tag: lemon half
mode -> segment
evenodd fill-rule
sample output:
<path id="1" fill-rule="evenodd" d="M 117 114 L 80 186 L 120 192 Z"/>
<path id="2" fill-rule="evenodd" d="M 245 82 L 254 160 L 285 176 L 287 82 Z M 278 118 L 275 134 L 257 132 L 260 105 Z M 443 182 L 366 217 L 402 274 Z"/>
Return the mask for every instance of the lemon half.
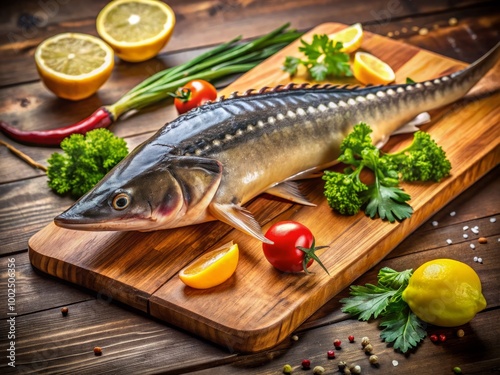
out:
<path id="1" fill-rule="evenodd" d="M 342 42 L 343 46 L 341 51 L 345 53 L 351 53 L 359 49 L 362 43 L 363 37 L 363 31 L 361 23 L 356 23 L 336 33 L 329 35 L 329 38 L 335 42 Z"/>
<path id="2" fill-rule="evenodd" d="M 395 74 L 393 70 L 389 65 L 378 58 L 366 52 L 356 52 L 352 68 L 354 77 L 363 84 L 389 84 L 395 80 Z"/>
<path id="3" fill-rule="evenodd" d="M 174 12 L 167 4 L 157 0 L 116 0 L 108 3 L 100 12 L 97 17 L 96 24 L 98 34 L 110 45 L 121 59 L 131 62 L 141 62 L 156 56 L 169 40 L 173 32 L 176 20 Z"/>
<path id="4" fill-rule="evenodd" d="M 72 100 L 78 100 L 83 99 L 95 93 L 99 88 L 110 77 L 114 64 L 114 54 L 112 49 L 100 39 L 90 35 L 78 33 L 63 33 L 44 40 L 37 48 L 35 52 L 35 62 L 40 76 L 46 87 L 59 97 Z"/>
<path id="5" fill-rule="evenodd" d="M 472 320 L 475 315 L 486 307 L 486 301 L 482 293 L 481 282 L 476 272 L 467 264 L 451 259 L 437 259 L 425 263 L 414 271 L 407 287 L 403 292 L 402 297 L 416 315 L 425 322 L 444 327 L 452 327 L 462 325 Z"/>
<path id="6" fill-rule="evenodd" d="M 230 278 L 236 270 L 239 258 L 239 252 L 238 245 L 231 242 L 204 254 L 179 272 L 179 277 L 182 282 L 191 287 L 198 289 L 207 289 L 221 284 Z"/>

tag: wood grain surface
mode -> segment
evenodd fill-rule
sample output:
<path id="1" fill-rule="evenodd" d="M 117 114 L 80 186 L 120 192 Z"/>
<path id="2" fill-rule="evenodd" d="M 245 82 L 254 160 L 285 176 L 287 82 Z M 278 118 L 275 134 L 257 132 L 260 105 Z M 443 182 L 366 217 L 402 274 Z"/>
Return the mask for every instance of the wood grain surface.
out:
<path id="1" fill-rule="evenodd" d="M 331 274 L 326 276 L 317 265 L 313 266 L 313 275 L 285 275 L 274 270 L 263 257 L 260 243 L 222 223 L 216 222 L 174 230 L 149 233 L 115 233 L 81 232 L 62 229 L 50 224 L 30 239 L 29 250 L 31 264 L 41 271 L 98 292 L 236 351 L 260 351 L 277 345 L 329 300 L 378 262 L 432 215 L 494 167 L 500 160 L 498 119 L 499 111 L 496 105 L 500 97 L 496 83 L 500 77 L 498 69 L 494 69 L 473 90 L 467 97 L 454 104 L 431 113 L 433 121 L 424 127 L 446 151 L 453 165 L 452 176 L 439 184 L 408 184 L 403 187 L 413 196 L 411 203 L 415 211 L 411 219 L 395 224 L 369 219 L 362 214 L 346 218 L 332 213 L 322 195 L 323 186 L 320 180 L 304 182 L 304 190 L 317 207 L 305 207 L 259 197 L 247 206 L 265 228 L 275 221 L 288 219 L 300 221 L 312 229 L 318 243 L 330 245 L 320 256 Z M 464 67 L 463 63 L 367 32 L 362 48 L 388 62 L 395 69 L 398 84 L 409 77 L 417 81 L 436 77 Z M 240 263 L 234 277 L 218 287 L 204 291 L 194 290 L 184 286 L 175 275 L 179 270 L 202 253 L 229 240 L 237 241 L 241 252 Z M 285 55 L 296 54 L 297 47 L 295 43 L 230 85 L 221 94 L 290 82 L 290 77 L 279 69 Z M 330 23 L 321 25 L 309 32 L 307 38 L 313 34 L 335 32 L 346 25 Z M 410 139 L 404 136 L 393 139 L 387 149 L 399 148 Z"/>

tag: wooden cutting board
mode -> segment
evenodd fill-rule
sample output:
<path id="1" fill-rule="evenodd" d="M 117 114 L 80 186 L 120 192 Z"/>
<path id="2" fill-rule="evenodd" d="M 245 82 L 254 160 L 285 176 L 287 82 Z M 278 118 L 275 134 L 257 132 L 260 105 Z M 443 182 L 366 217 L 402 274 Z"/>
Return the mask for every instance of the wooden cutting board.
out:
<path id="1" fill-rule="evenodd" d="M 82 232 L 58 228 L 52 222 L 29 240 L 29 254 L 33 266 L 46 273 L 96 291 L 236 351 L 254 352 L 272 347 L 284 339 L 327 301 L 386 256 L 394 247 L 438 210 L 500 162 L 499 90 L 500 73 L 497 65 L 473 90 L 467 97 L 454 104 L 431 113 L 433 120 L 424 127 L 445 150 L 453 166 L 452 175 L 440 183 L 405 184 L 404 188 L 412 195 L 411 204 L 415 211 L 410 219 L 394 224 L 368 218 L 361 213 L 352 217 L 344 217 L 332 212 L 323 196 L 323 183 L 320 178 L 303 183 L 304 192 L 318 206 L 306 207 L 262 196 L 246 205 L 265 229 L 278 220 L 297 220 L 312 229 L 318 245 L 329 245 L 320 255 L 331 276 L 327 276 L 316 263 L 312 267 L 313 274 L 284 274 L 274 269 L 264 258 L 260 242 L 219 222 L 150 233 L 128 232 Z M 417 81 L 437 77 L 463 68 L 465 64 L 383 37 L 366 33 L 362 48 L 389 63 L 396 72 L 397 82 L 402 84 L 408 76 Z M 236 273 L 224 284 L 208 290 L 195 290 L 185 286 L 177 277 L 178 271 L 201 254 L 231 240 L 239 244 L 240 260 Z M 291 82 L 290 77 L 280 69 L 286 55 L 298 55 L 296 42 L 237 80 L 220 94 Z M 313 34 L 331 33 L 342 29 L 345 25 L 330 23 L 320 25 L 304 37 L 311 40 Z M 410 136 L 399 136 L 388 145 L 388 150 L 400 147 L 409 141 Z M 298 76 L 293 81 L 306 81 L 307 76 Z"/>

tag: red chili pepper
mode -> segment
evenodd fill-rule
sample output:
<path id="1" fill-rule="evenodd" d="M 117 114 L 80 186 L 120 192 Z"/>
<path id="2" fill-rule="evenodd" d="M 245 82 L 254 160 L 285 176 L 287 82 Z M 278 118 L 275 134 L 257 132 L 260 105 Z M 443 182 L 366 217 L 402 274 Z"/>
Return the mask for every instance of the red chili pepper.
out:
<path id="1" fill-rule="evenodd" d="M 105 107 L 101 107 L 88 117 L 74 124 L 65 127 L 47 130 L 33 131 L 23 131 L 11 126 L 4 121 L 0 121 L 0 130 L 5 134 L 14 140 L 22 143 L 41 146 L 59 146 L 62 140 L 72 134 L 84 134 L 91 130 L 99 128 L 103 128 L 107 127 L 114 122 L 114 115 Z"/>

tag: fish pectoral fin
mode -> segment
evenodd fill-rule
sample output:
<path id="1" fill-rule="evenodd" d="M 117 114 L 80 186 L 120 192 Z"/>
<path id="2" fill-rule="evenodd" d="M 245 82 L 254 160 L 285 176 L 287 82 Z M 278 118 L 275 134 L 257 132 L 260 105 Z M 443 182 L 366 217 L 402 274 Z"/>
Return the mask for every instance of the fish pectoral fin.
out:
<path id="1" fill-rule="evenodd" d="M 212 203 L 209 207 L 210 212 L 215 218 L 259 240 L 266 243 L 272 244 L 273 242 L 267 239 L 262 232 L 261 226 L 255 219 L 249 211 L 239 205 L 231 204 Z"/>
<path id="2" fill-rule="evenodd" d="M 298 184 L 294 182 L 290 181 L 286 181 L 276 185 L 265 191 L 265 193 L 275 196 L 300 204 L 310 206 L 317 206 L 311 202 L 300 192 Z"/>

